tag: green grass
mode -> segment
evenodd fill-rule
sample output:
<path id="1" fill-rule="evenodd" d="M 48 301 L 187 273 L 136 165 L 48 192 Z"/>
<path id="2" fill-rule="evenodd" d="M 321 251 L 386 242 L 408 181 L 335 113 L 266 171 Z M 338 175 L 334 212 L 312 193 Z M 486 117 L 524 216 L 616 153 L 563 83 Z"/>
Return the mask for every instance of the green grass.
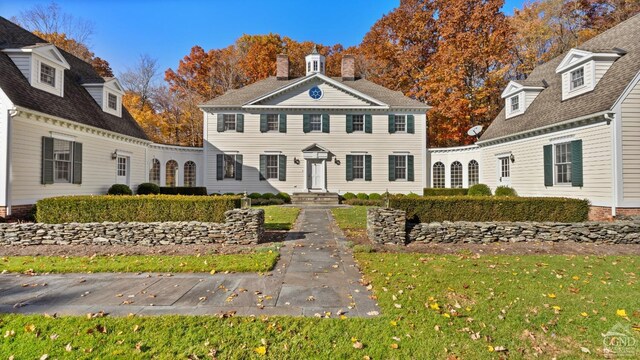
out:
<path id="1" fill-rule="evenodd" d="M 259 208 L 264 209 L 265 213 L 265 228 L 268 230 L 290 230 L 295 222 L 299 214 L 300 210 L 299 208 L 288 207 L 272 206 L 260 206 Z"/>
<path id="2" fill-rule="evenodd" d="M 214 255 L 125 255 L 103 256 L 16 256 L 0 258 L 0 271 L 5 270 L 9 272 L 62 273 L 130 272 L 209 272 L 213 270 L 220 271 L 243 272 L 264 272 L 273 268 L 279 256 L 277 249 L 269 251 L 260 251 L 250 254 Z"/>
<path id="3" fill-rule="evenodd" d="M 49 318 L 42 316 L 0 315 L 0 354 L 22 358 L 38 358 L 46 353 L 51 358 L 149 358 L 166 359 L 207 358 L 213 349 L 218 358 L 337 359 L 409 359 L 457 358 L 461 359 L 534 358 L 548 359 L 603 358 L 602 335 L 618 323 L 626 327 L 640 323 L 640 309 L 638 275 L 639 257 L 551 256 L 489 256 L 478 258 L 467 256 L 434 256 L 414 254 L 362 254 L 356 255 L 381 305 L 383 315 L 373 318 L 324 319 L 281 317 L 235 318 L 167 316 L 153 317 L 96 318 L 76 317 Z M 625 310 L 629 319 L 616 315 L 617 310 Z M 264 357 L 255 351 L 263 346 L 267 349 Z M 354 340 L 364 344 L 362 349 L 353 348 Z M 67 343 L 72 347 L 70 353 L 65 350 Z"/>
<path id="4" fill-rule="evenodd" d="M 354 206 L 349 208 L 336 208 L 332 209 L 333 215 L 337 222 L 339 227 L 344 230 L 349 229 L 349 230 L 366 229 L 366 219 L 367 207 L 363 206 Z"/>

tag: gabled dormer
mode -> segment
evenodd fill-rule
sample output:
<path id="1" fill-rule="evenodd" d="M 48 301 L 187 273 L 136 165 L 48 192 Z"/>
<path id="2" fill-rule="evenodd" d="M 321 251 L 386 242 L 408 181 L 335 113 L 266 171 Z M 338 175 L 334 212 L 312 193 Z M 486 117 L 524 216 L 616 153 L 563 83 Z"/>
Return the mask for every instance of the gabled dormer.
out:
<path id="1" fill-rule="evenodd" d="M 1 50 L 8 55 L 33 87 L 61 97 L 64 97 L 64 70 L 69 70 L 70 66 L 58 49 L 54 45 L 46 43 L 12 49 L 7 49 Z"/>
<path id="2" fill-rule="evenodd" d="M 562 77 L 562 101 L 592 91 L 602 77 L 616 60 L 625 53 L 623 50 L 615 49 L 608 51 L 602 51 L 594 52 L 577 49 L 571 49 L 556 69 L 556 73 Z"/>
<path id="3" fill-rule="evenodd" d="M 116 78 L 105 78 L 103 83 L 87 83 L 83 85 L 94 99 L 101 107 L 103 111 L 118 117 L 122 117 L 122 96 L 125 94 L 122 86 Z"/>
<path id="4" fill-rule="evenodd" d="M 543 86 L 525 85 L 514 81 L 510 81 L 501 96 L 505 101 L 505 118 L 510 118 L 524 113 L 528 107 L 535 99 L 545 87 Z"/>

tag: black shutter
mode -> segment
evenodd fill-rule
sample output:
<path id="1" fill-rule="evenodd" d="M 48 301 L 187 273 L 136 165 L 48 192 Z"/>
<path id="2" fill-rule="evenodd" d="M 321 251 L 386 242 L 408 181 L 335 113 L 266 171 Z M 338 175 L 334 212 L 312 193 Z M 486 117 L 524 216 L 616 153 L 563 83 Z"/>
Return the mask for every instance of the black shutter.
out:
<path id="1" fill-rule="evenodd" d="M 217 154 L 216 157 L 216 179 L 219 180 L 223 180 L 224 176 L 223 171 L 224 173 L 224 155 L 222 154 Z"/>
<path id="2" fill-rule="evenodd" d="M 407 115 L 407 133 L 415 134 L 415 124 L 414 115 Z"/>
<path id="3" fill-rule="evenodd" d="M 244 114 L 237 114 L 236 117 L 236 132 L 244 132 Z"/>
<path id="4" fill-rule="evenodd" d="M 330 115 L 328 114 L 322 114 L 322 132 L 325 133 L 330 133 Z"/>
<path id="5" fill-rule="evenodd" d="M 389 114 L 391 115 L 388 115 L 388 132 L 391 133 L 395 133 L 395 117 L 393 114 Z"/>
<path id="6" fill-rule="evenodd" d="M 279 113 L 279 132 L 282 133 L 286 133 L 287 131 L 287 116 L 285 113 L 281 113 L 280 115 Z"/>
<path id="7" fill-rule="evenodd" d="M 583 187 L 583 159 L 582 144 L 582 140 L 575 140 L 571 142 L 571 155 L 572 161 L 571 173 L 572 187 Z"/>
<path id="8" fill-rule="evenodd" d="M 353 155 L 346 155 L 346 181 L 352 181 L 353 179 Z"/>
<path id="9" fill-rule="evenodd" d="M 348 133 L 352 133 L 353 131 L 353 115 L 349 114 L 347 114 L 346 117 L 346 132 Z"/>
<path id="10" fill-rule="evenodd" d="M 412 155 L 408 155 L 407 158 L 407 180 L 410 181 L 414 181 L 414 156 Z"/>
<path id="11" fill-rule="evenodd" d="M 236 155 L 235 158 L 235 179 L 238 180 L 242 180 L 243 155 Z"/>
<path id="12" fill-rule="evenodd" d="M 217 131 L 220 132 L 224 132 L 225 130 L 224 122 L 224 118 L 223 114 L 217 114 Z"/>
<path id="13" fill-rule="evenodd" d="M 388 169 L 389 173 L 388 175 L 389 181 L 395 181 L 395 155 L 389 155 L 388 158 Z"/>
<path id="14" fill-rule="evenodd" d="M 42 137 L 42 165 L 41 184 L 54 184 L 54 164 L 53 145 L 54 139 L 50 137 Z"/>
<path id="15" fill-rule="evenodd" d="M 263 134 L 264 133 L 268 131 L 268 127 L 267 114 L 260 114 L 260 130 Z"/>
<path id="16" fill-rule="evenodd" d="M 366 116 L 365 114 L 365 133 L 372 133 L 372 116 L 371 114 L 367 114 Z"/>
<path id="17" fill-rule="evenodd" d="M 303 117 L 303 131 L 304 133 L 308 133 L 311 131 L 311 127 L 310 116 L 309 114 L 304 114 Z"/>
<path id="18" fill-rule="evenodd" d="M 279 170 L 278 175 L 279 181 L 286 181 L 286 165 L 287 157 L 284 155 L 279 155 Z"/>
<path id="19" fill-rule="evenodd" d="M 82 143 L 74 142 L 73 145 L 73 172 L 72 177 L 73 175 L 72 184 L 82 184 L 82 171 L 83 151 L 83 147 Z"/>
<path id="20" fill-rule="evenodd" d="M 552 145 L 545 145 L 543 148 L 544 170 L 544 185 L 548 187 L 552 187 L 554 183 L 553 176 L 553 152 Z"/>
<path id="21" fill-rule="evenodd" d="M 365 155 L 364 159 L 365 161 L 365 181 L 372 181 L 372 156 L 370 155 Z"/>
<path id="22" fill-rule="evenodd" d="M 259 180 L 266 180 L 266 171 L 267 155 L 260 155 L 259 170 Z"/>

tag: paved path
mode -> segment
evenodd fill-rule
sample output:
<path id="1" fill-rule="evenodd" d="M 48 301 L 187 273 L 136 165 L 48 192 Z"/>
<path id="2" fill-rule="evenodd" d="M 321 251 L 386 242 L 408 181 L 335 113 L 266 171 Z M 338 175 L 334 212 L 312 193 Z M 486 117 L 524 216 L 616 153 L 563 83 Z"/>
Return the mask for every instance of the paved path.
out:
<path id="1" fill-rule="evenodd" d="M 307 208 L 302 211 L 295 227 L 290 233 L 281 252 L 281 258 L 272 272 L 262 275 L 253 273 L 219 274 L 212 275 L 206 274 L 69 274 L 30 276 L 24 275 L 0 275 L 0 313 L 49 313 L 81 315 L 103 311 L 112 315 L 136 314 L 141 315 L 184 314 L 194 315 L 221 314 L 233 312 L 237 315 L 268 315 L 327 316 L 335 317 L 343 312 L 347 317 L 371 316 L 379 310 L 374 301 L 369 298 L 370 293 L 358 282 L 361 276 L 348 249 L 341 231 L 336 227 L 329 210 L 320 208 Z"/>

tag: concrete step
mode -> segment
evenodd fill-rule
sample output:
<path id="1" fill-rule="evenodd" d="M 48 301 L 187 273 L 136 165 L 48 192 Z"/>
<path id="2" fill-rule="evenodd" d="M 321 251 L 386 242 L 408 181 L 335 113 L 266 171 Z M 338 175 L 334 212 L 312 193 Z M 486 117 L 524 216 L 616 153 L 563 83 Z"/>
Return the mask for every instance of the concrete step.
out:
<path id="1" fill-rule="evenodd" d="M 294 205 L 339 205 L 339 195 L 336 193 L 321 193 L 307 192 L 305 193 L 296 193 L 292 194 L 291 198 Z"/>

